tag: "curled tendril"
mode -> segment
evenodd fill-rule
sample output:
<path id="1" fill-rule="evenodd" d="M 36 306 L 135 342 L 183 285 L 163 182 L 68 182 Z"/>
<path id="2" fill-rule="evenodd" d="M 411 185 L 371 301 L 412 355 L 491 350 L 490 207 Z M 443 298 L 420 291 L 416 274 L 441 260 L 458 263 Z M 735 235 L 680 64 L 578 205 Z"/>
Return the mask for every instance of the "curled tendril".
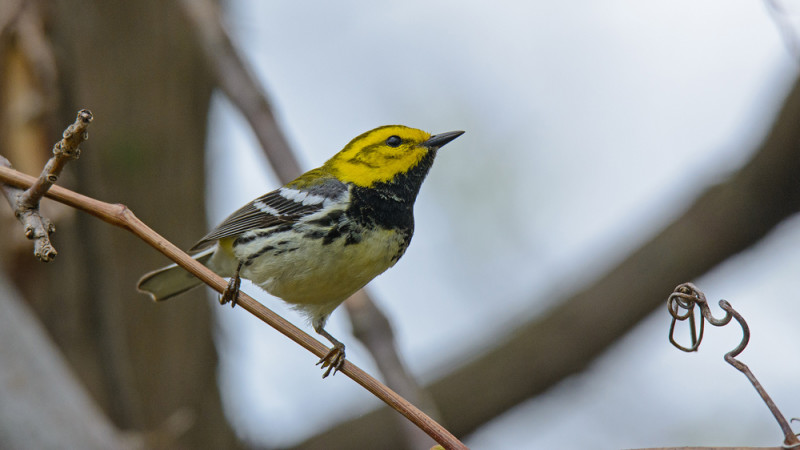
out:
<path id="1" fill-rule="evenodd" d="M 667 300 L 668 311 L 672 317 L 669 334 L 669 341 L 677 348 L 686 352 L 693 352 L 697 350 L 703 338 L 704 322 L 707 321 L 712 325 L 719 327 L 726 325 L 734 318 L 742 328 L 743 337 L 737 347 L 725 354 L 723 359 L 745 375 L 757 391 L 777 421 L 784 435 L 784 448 L 800 448 L 800 440 L 794 433 L 785 418 L 748 367 L 736 358 L 745 348 L 749 342 L 750 334 L 749 327 L 743 317 L 725 300 L 719 300 L 719 307 L 725 312 L 725 316 L 718 319 L 713 316 L 708 305 L 705 295 L 691 283 L 685 283 L 676 287 L 674 291 Z M 680 345 L 674 338 L 676 321 L 689 320 L 692 345 L 688 347 Z M 696 323 L 694 307 L 700 308 L 700 325 L 698 331 Z"/>
<path id="2" fill-rule="evenodd" d="M 705 321 L 701 317 L 699 333 L 697 329 L 694 309 L 697 304 L 706 304 L 706 299 L 703 293 L 696 289 L 692 283 L 685 283 L 677 287 L 668 299 L 668 311 L 673 318 L 671 324 L 669 332 L 669 339 L 671 344 L 677 348 L 685 352 L 692 352 L 697 351 L 703 337 Z M 689 319 L 690 331 L 690 335 L 692 343 L 691 347 L 686 347 L 679 344 L 674 338 L 675 326 L 678 321 L 683 321 Z M 682 309 L 686 311 L 683 315 L 680 312 Z"/>

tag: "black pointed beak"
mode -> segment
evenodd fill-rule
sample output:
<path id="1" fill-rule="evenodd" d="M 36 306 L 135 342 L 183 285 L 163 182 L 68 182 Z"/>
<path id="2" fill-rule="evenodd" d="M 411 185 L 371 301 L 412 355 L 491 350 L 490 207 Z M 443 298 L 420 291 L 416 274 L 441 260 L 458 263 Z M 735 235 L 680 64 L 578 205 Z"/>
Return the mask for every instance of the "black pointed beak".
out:
<path id="1" fill-rule="evenodd" d="M 465 133 L 462 131 L 452 131 L 431 136 L 429 139 L 421 144 L 429 148 L 440 148 Z"/>

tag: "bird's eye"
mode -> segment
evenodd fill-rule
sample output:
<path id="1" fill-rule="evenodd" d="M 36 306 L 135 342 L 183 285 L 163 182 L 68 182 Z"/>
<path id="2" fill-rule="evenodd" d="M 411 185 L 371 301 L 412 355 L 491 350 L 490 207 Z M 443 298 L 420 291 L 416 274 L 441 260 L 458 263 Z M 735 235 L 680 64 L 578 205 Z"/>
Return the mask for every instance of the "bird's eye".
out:
<path id="1" fill-rule="evenodd" d="M 393 135 L 386 140 L 386 144 L 391 147 L 397 147 L 402 143 L 402 139 L 399 136 Z"/>

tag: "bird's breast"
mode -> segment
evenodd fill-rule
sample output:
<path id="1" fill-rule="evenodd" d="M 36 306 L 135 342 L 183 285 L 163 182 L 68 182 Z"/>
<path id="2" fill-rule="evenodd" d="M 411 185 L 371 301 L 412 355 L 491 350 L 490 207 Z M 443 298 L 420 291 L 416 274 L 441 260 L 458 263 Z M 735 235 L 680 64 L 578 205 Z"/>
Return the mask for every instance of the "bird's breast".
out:
<path id="1" fill-rule="evenodd" d="M 412 230 L 374 226 L 365 226 L 334 212 L 294 224 L 292 229 L 275 233 L 264 239 L 252 241 L 234 248 L 237 258 L 244 263 L 241 276 L 254 282 L 272 294 L 290 303 L 299 305 L 322 304 L 342 301 L 397 262 L 407 248 L 411 238 Z"/>

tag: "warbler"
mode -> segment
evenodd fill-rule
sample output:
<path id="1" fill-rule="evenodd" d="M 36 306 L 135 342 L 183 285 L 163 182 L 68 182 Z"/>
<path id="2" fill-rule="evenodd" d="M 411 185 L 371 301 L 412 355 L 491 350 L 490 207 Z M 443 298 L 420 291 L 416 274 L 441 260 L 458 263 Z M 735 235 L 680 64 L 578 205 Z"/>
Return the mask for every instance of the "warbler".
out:
<path id="1" fill-rule="evenodd" d="M 220 299 L 220 303 L 236 302 L 241 278 L 248 279 L 271 294 L 284 300 L 306 316 L 316 332 L 330 341 L 333 348 L 317 363 L 322 365 L 324 378 L 340 369 L 345 362 L 345 345 L 329 334 L 324 327 L 329 316 L 345 299 L 396 263 L 406 251 L 414 231 L 413 205 L 439 149 L 465 132 L 455 131 L 434 135 L 421 130 L 399 125 L 386 125 L 359 135 L 320 167 L 309 171 L 282 187 L 255 199 L 236 211 L 198 242 L 190 251 L 201 251 L 193 257 L 221 276 L 231 278 L 228 286 Z M 174 264 L 144 275 L 137 288 L 157 301 L 166 300 L 201 284 L 200 280 Z"/>

